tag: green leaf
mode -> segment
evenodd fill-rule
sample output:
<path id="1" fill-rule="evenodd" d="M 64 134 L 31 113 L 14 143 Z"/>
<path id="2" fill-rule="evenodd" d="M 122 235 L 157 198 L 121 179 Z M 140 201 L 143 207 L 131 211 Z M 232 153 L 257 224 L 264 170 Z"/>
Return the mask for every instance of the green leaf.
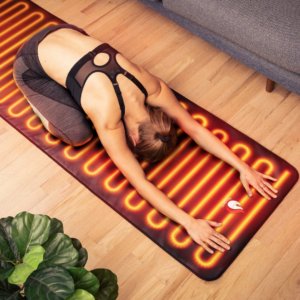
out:
<path id="1" fill-rule="evenodd" d="M 117 299 L 118 295 L 118 291 L 117 276 L 112 272 L 108 269 L 103 269 L 99 268 L 101 269 L 95 269 L 91 271 L 98 279 L 100 283 L 100 287 L 98 291 L 94 296 L 96 300 L 113 300 Z"/>
<path id="2" fill-rule="evenodd" d="M 9 267 L 11 268 L 0 269 L 0 280 L 4 280 L 8 278 L 9 276 L 13 271 L 15 267 L 13 266 Z"/>
<path id="3" fill-rule="evenodd" d="M 16 244 L 19 252 L 23 256 L 32 249 L 35 245 L 41 245 L 49 238 L 50 224 L 51 222 L 47 216 L 36 214 L 31 214 L 27 212 L 21 212 L 15 217 L 11 223 L 11 233 L 12 237 Z"/>
<path id="4" fill-rule="evenodd" d="M 13 264 L 8 262 L 1 261 L 0 264 L 0 269 L 5 269 L 13 267 Z"/>
<path id="5" fill-rule="evenodd" d="M 99 289 L 100 284 L 99 281 L 95 275 L 88 271 L 84 268 L 69 268 L 68 271 L 71 275 L 74 281 L 75 287 L 75 289 L 81 289 L 85 290 L 93 295 L 96 294 Z"/>
<path id="6" fill-rule="evenodd" d="M 26 254 L 25 255 L 23 259 L 23 263 L 29 265 L 35 269 L 37 269 L 38 265 L 43 261 L 43 257 L 45 252 L 45 249 L 41 246 L 37 245 L 29 252 Z"/>
<path id="7" fill-rule="evenodd" d="M 57 233 L 64 233 L 63 227 L 63 223 L 59 220 L 55 218 L 52 218 L 51 221 L 49 237 L 54 234 Z"/>
<path id="8" fill-rule="evenodd" d="M 41 245 L 40 247 L 39 245 L 34 247 L 31 251 L 25 254 L 23 261 L 23 263 L 17 265 L 15 268 L 13 272 L 8 278 L 9 283 L 14 284 L 21 284 L 25 282 L 30 274 L 37 269 L 39 263 L 43 260 L 43 256 L 45 252 L 45 250 Z"/>
<path id="9" fill-rule="evenodd" d="M 75 238 L 73 238 L 71 239 L 74 247 L 78 252 L 79 255 L 78 262 L 76 265 L 76 267 L 84 267 L 88 259 L 88 253 L 86 249 L 82 247 L 82 246 L 79 240 Z"/>
<path id="10" fill-rule="evenodd" d="M 84 290 L 78 289 L 73 293 L 73 294 L 66 299 L 67 300 L 95 300 L 95 298 L 91 294 Z"/>
<path id="11" fill-rule="evenodd" d="M 6 290 L 5 291 L 11 290 L 15 290 L 20 288 L 16 285 L 10 284 L 7 279 L 4 280 L 0 280 L 0 291 Z"/>
<path id="12" fill-rule="evenodd" d="M 20 264 L 16 266 L 13 272 L 8 278 L 8 282 L 12 284 L 22 284 L 26 281 L 28 277 L 34 270 L 32 267 L 26 264 Z"/>
<path id="13" fill-rule="evenodd" d="M 21 289 L 18 286 L 18 290 L 10 290 L 8 291 L 0 290 L 0 300 L 19 300 L 23 299 L 21 295 L 20 294 Z"/>
<path id="14" fill-rule="evenodd" d="M 13 253 L 16 261 L 18 260 L 18 251 L 17 246 L 13 239 L 12 238 L 10 230 L 11 223 L 13 219 L 14 218 L 10 216 L 10 217 L 0 219 L 0 236 L 2 236 L 3 237 Z"/>
<path id="15" fill-rule="evenodd" d="M 19 286 L 10 284 L 7 279 L 3 280 L 0 280 L 0 300 L 8 300 L 8 299 L 12 300 L 21 299 L 20 297 L 19 299 L 19 293 L 21 290 L 21 288 Z M 4 263 L 6 264 L 8 264 L 9 263 Z M 0 269 L 1 271 L 2 269 L 2 268 Z M 3 262 L 1 262 L 2 263 L 3 265 Z M 9 265 L 11 265 L 10 263 Z"/>
<path id="16" fill-rule="evenodd" d="M 66 235 L 62 233 L 56 233 L 49 237 L 49 238 L 43 245 L 46 251 L 44 255 L 43 261 L 38 268 L 39 270 L 51 267 L 59 266 L 63 267 L 67 269 L 73 267 L 77 264 L 79 255 L 75 248 L 73 247 L 71 239 Z"/>
<path id="17" fill-rule="evenodd" d="M 12 251 L 10 249 L 5 240 L 1 235 L 0 238 L 0 261 L 9 262 L 14 262 L 14 255 Z"/>
<path id="18" fill-rule="evenodd" d="M 74 283 L 72 277 L 66 269 L 59 267 L 54 267 L 41 270 L 37 270 L 32 273 L 27 280 L 24 285 L 25 289 L 25 294 L 28 300 L 64 300 L 68 297 L 74 293 Z"/>

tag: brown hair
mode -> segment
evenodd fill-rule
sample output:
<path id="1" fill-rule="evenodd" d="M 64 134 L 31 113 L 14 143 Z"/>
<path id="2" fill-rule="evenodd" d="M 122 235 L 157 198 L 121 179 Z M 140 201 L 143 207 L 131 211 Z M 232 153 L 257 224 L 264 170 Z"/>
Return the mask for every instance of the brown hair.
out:
<path id="1" fill-rule="evenodd" d="M 146 161 L 152 163 L 160 161 L 164 158 L 176 147 L 177 143 L 177 133 L 173 123 L 170 117 L 163 112 L 160 108 L 156 108 L 152 106 L 146 104 L 146 109 L 149 114 L 150 118 L 150 122 L 146 122 L 139 125 L 138 131 L 139 135 L 138 142 L 135 147 L 131 138 L 126 132 L 126 139 L 128 146 L 132 152 L 136 154 L 141 158 Z"/>

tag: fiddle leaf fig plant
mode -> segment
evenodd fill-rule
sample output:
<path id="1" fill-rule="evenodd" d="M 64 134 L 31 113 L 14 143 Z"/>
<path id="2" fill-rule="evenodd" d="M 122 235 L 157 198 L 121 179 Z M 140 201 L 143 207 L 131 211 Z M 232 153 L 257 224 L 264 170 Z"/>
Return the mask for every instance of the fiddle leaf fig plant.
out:
<path id="1" fill-rule="evenodd" d="M 20 299 L 37 300 L 61 300 L 65 299 L 70 300 L 115 300 L 118 296 L 118 290 L 117 277 L 114 273 L 107 269 L 96 269 L 89 271 L 84 268 L 88 258 L 87 250 L 82 245 L 78 239 L 70 237 L 63 232 L 63 223 L 59 220 L 45 215 L 33 214 L 26 212 L 22 212 L 14 217 L 9 217 L 0 219 L 0 300 L 16 300 Z"/>

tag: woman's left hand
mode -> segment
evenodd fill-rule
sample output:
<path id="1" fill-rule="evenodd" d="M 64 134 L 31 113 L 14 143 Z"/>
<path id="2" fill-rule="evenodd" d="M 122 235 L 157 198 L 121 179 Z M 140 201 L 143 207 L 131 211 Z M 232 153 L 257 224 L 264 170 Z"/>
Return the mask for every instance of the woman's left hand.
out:
<path id="1" fill-rule="evenodd" d="M 251 188 L 250 190 L 249 184 L 253 186 L 261 195 L 269 200 L 272 198 L 267 194 L 269 194 L 275 198 L 278 196 L 275 193 L 279 192 L 269 183 L 264 178 L 276 181 L 277 179 L 265 174 L 261 173 L 258 171 L 254 169 L 245 163 L 243 167 L 240 171 L 240 179 L 243 185 L 246 190 L 247 194 L 251 197 L 252 195 Z"/>

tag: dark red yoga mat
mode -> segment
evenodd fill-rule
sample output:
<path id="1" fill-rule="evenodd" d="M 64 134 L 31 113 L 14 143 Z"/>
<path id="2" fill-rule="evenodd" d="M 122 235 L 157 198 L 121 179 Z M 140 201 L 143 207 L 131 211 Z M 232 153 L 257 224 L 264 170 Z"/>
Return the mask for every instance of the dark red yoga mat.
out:
<path id="1" fill-rule="evenodd" d="M 217 250 L 211 255 L 189 237 L 185 229 L 156 210 L 136 192 L 115 166 L 101 145 L 96 134 L 88 144 L 74 148 L 55 138 L 43 126 L 14 82 L 12 68 L 16 53 L 22 44 L 31 36 L 45 27 L 66 22 L 61 20 L 29 1 L 18 1 L 8 0 L 0 2 L 1 22 L 1 52 L 0 56 L 1 72 L 0 116 L 113 209 L 173 257 L 202 279 L 209 281 L 220 277 L 297 182 L 299 175 L 296 169 L 287 162 L 238 130 L 174 91 L 177 98 L 193 117 L 221 140 L 240 158 L 259 171 L 277 178 L 276 182 L 269 181 L 278 191 L 278 197 L 268 201 L 255 190 L 250 199 L 239 179 L 239 172 L 226 163 L 202 149 L 178 127 L 179 142 L 177 148 L 159 164 L 151 164 L 140 161 L 149 180 L 165 193 L 181 208 L 196 218 L 206 219 L 223 222 L 223 226 L 216 230 L 231 240 L 231 250 L 222 253 Z"/>

